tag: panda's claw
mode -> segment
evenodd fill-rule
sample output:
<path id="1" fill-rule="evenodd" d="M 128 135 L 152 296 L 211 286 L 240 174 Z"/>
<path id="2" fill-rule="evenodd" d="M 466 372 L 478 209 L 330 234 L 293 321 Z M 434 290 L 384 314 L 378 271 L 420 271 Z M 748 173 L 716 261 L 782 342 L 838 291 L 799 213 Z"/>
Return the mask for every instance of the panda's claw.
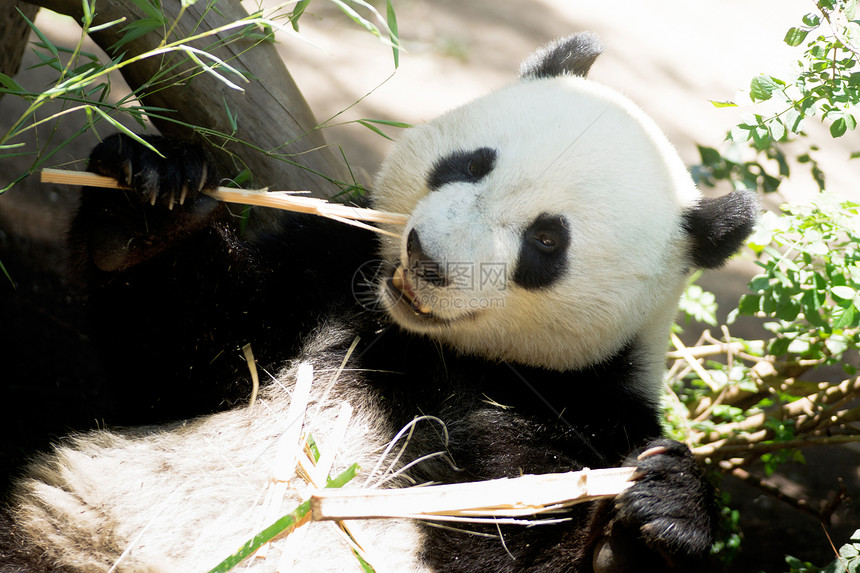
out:
<path id="1" fill-rule="evenodd" d="M 669 449 L 663 445 L 659 445 L 647 449 L 639 454 L 637 457 L 637 461 L 641 461 L 645 459 L 654 455 L 658 455 L 666 453 Z"/>
<path id="2" fill-rule="evenodd" d="M 146 141 L 156 149 L 158 153 L 138 141 L 120 133 L 104 139 L 92 152 L 89 167 L 92 172 L 117 179 L 121 186 L 135 192 L 142 203 L 151 207 L 161 206 L 170 212 L 178 202 L 181 207 L 196 199 L 204 190 L 218 186 L 217 167 L 213 159 L 203 147 L 185 141 L 181 142 L 160 136 L 142 136 Z"/>
<path id="3" fill-rule="evenodd" d="M 127 187 L 131 187 L 132 181 L 133 171 L 132 166 L 130 161 L 124 161 L 121 165 L 121 174 L 118 178 L 119 182 Z"/>

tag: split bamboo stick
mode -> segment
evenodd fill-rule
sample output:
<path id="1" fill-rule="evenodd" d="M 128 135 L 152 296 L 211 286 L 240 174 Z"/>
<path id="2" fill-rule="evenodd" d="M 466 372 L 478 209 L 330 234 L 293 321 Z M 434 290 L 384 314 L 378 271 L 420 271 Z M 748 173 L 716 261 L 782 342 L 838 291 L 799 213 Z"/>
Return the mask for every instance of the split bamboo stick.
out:
<path id="1" fill-rule="evenodd" d="M 297 192 L 254 190 L 244 190 L 222 187 L 204 193 L 220 201 L 275 208 L 285 210 L 318 215 L 338 220 L 363 221 L 404 226 L 410 218 L 406 215 L 333 203 L 318 198 L 294 195 Z M 86 172 L 54 169 L 44 169 L 41 173 L 41 182 L 107 188 L 122 188 L 115 179 Z"/>

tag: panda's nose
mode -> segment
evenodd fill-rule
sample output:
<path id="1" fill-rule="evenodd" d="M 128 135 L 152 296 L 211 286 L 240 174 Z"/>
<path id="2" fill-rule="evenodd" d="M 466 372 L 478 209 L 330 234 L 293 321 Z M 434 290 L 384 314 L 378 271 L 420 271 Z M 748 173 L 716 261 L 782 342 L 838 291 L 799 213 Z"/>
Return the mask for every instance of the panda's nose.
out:
<path id="1" fill-rule="evenodd" d="M 435 286 L 440 287 L 448 286 L 448 280 L 445 274 L 443 265 L 425 254 L 417 231 L 414 227 L 408 235 L 406 246 L 409 269 L 420 279 L 426 281 Z"/>

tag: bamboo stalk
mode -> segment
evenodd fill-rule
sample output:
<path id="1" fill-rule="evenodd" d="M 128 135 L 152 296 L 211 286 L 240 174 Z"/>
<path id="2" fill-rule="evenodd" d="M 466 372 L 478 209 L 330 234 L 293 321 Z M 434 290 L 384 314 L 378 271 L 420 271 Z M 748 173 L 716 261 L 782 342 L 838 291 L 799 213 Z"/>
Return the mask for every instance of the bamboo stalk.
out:
<path id="1" fill-rule="evenodd" d="M 527 475 L 519 477 L 467 483 L 384 490 L 365 490 L 319 489 L 310 496 L 314 521 L 326 520 L 381 518 L 411 518 L 437 520 L 456 519 L 475 520 L 520 517 L 552 512 L 574 504 L 617 495 L 633 484 L 631 480 L 635 467 L 622 467 L 543 475 Z"/>
<path id="2" fill-rule="evenodd" d="M 338 220 L 363 221 L 405 226 L 410 216 L 365 208 L 361 208 L 330 202 L 317 198 L 292 195 L 297 192 L 256 190 L 245 190 L 220 187 L 204 193 L 220 201 L 267 207 L 322 216 Z M 54 169 L 43 169 L 41 173 L 41 182 L 107 188 L 122 188 L 115 179 L 86 172 Z"/>

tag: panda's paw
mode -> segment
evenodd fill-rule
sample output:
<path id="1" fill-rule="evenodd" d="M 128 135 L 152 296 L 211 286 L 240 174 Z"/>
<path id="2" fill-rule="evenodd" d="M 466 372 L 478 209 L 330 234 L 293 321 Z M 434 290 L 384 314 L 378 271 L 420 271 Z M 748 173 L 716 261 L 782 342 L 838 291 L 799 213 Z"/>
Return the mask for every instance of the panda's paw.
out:
<path id="1" fill-rule="evenodd" d="M 98 270 L 105 272 L 124 271 L 171 249 L 189 237 L 195 236 L 218 220 L 223 213 L 218 201 L 202 193 L 216 186 L 218 181 L 217 169 L 213 159 L 202 147 L 193 143 L 156 136 L 146 136 L 142 138 L 159 151 L 160 155 L 145 145 L 125 134 L 119 133 L 106 138 L 94 149 L 90 157 L 89 171 L 116 179 L 125 190 L 84 188 L 81 203 L 70 233 L 70 246 L 77 255 L 74 259 L 86 269 L 91 262 Z"/>
<path id="2" fill-rule="evenodd" d="M 705 479 L 694 457 L 685 444 L 666 439 L 658 439 L 649 443 L 643 451 L 630 461 L 636 468 L 633 479 L 636 483 L 616 499 L 616 521 L 646 544 L 649 550 L 655 552 L 663 559 L 669 570 L 684 569 L 690 564 L 707 556 L 714 540 L 715 520 L 713 489 Z"/>
<path id="3" fill-rule="evenodd" d="M 196 203 L 204 190 L 216 188 L 218 181 L 217 168 L 211 155 L 198 145 L 188 141 L 183 141 L 157 136 L 142 136 L 144 140 L 158 150 L 159 154 L 124 133 L 117 133 L 106 138 L 93 149 L 89 161 L 88 171 L 117 179 L 120 185 L 135 192 L 141 202 L 153 206 L 165 207 L 170 210 L 177 206 Z"/>

